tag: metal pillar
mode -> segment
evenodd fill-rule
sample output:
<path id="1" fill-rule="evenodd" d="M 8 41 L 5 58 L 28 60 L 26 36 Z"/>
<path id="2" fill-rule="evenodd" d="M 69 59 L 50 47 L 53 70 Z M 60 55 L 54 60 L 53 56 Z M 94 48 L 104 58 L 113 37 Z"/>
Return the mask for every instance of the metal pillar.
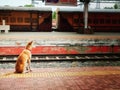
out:
<path id="1" fill-rule="evenodd" d="M 90 2 L 85 1 L 84 4 L 84 29 L 87 29 L 88 27 L 88 3 Z"/>
<path id="2" fill-rule="evenodd" d="M 31 0 L 31 5 L 34 6 L 34 0 Z"/>
<path id="3" fill-rule="evenodd" d="M 97 0 L 96 7 L 96 9 L 100 9 L 100 0 Z"/>

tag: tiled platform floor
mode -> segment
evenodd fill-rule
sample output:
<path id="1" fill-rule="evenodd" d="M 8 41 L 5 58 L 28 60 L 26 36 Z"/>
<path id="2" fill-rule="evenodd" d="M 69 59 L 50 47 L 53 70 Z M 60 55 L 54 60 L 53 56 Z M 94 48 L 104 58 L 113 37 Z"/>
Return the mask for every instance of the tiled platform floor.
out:
<path id="1" fill-rule="evenodd" d="M 120 67 L 113 67 L 107 66 L 109 67 L 104 66 L 106 67 L 86 67 L 62 68 L 33 68 L 33 71 L 30 73 L 21 74 L 17 74 L 13 73 L 14 69 L 0 69 L 0 90 L 120 90 Z"/>

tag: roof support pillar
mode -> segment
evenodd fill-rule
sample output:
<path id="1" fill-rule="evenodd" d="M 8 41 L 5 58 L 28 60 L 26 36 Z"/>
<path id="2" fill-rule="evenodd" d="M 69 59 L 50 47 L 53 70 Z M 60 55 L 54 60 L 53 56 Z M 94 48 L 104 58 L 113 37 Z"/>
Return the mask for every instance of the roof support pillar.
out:
<path id="1" fill-rule="evenodd" d="M 91 27 L 88 26 L 88 5 L 90 1 L 94 1 L 92 0 L 81 0 L 79 1 L 84 3 L 84 8 L 83 12 L 84 10 L 83 15 L 84 21 L 83 19 L 84 23 L 84 29 L 83 27 L 80 31 L 85 34 L 92 34 L 93 32 L 91 28 Z"/>
<path id="2" fill-rule="evenodd" d="M 87 29 L 88 27 L 88 2 L 86 0 L 84 3 L 84 29 Z"/>

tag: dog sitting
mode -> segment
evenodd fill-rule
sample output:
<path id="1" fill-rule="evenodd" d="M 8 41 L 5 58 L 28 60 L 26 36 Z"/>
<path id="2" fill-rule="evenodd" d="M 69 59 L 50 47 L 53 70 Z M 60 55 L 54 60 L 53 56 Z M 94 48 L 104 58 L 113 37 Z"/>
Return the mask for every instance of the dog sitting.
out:
<path id="1" fill-rule="evenodd" d="M 30 42 L 29 41 L 25 48 L 20 54 L 17 59 L 15 67 L 15 73 L 22 73 L 31 72 L 32 71 L 30 67 L 31 60 L 31 56 L 32 56 L 31 52 L 33 45 L 33 41 Z"/>

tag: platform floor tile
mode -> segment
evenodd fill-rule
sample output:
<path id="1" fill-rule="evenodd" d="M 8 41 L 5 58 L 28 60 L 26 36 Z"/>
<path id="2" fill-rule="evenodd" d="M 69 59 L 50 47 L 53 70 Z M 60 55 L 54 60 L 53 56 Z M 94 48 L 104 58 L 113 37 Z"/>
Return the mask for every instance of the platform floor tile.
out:
<path id="1" fill-rule="evenodd" d="M 107 70 L 103 71 L 87 71 L 73 72 L 68 72 L 70 71 L 64 72 L 44 72 L 38 73 L 40 72 L 34 73 L 29 73 L 17 74 L 13 72 L 10 72 L 3 74 L 0 75 L 0 79 L 3 78 L 40 78 L 38 77 L 45 78 L 50 78 L 54 77 L 52 78 L 57 77 L 64 77 L 79 76 L 90 76 L 105 75 L 118 75 L 116 74 L 120 75 L 120 71 L 114 70 L 115 71 L 110 71 Z"/>
<path id="2" fill-rule="evenodd" d="M 12 72 L 14 70 L 1 70 L 0 68 L 0 90 L 120 90 L 120 67 L 80 67 L 82 68 L 78 67 L 80 68 L 43 68 L 33 69 L 33 72 L 29 73 L 21 74 L 16 74 Z"/>

